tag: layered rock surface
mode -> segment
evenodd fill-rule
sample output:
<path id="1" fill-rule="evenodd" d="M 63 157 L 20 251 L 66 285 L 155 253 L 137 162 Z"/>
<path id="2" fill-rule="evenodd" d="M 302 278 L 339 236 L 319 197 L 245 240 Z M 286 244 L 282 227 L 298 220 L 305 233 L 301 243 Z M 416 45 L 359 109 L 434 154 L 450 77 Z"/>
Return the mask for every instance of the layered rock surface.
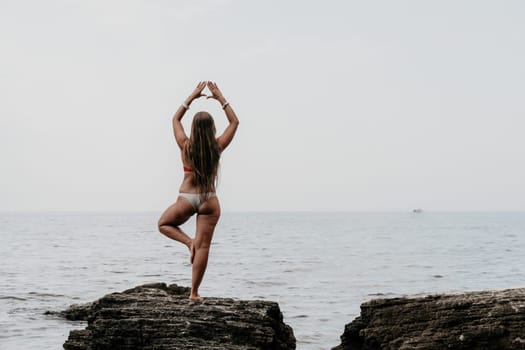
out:
<path id="1" fill-rule="evenodd" d="M 72 330 L 64 346 L 65 350 L 140 349 L 163 350 L 176 349 L 295 349 L 295 339 L 291 327 L 283 323 L 283 318 L 277 303 L 266 301 L 246 301 L 221 298 L 207 298 L 202 302 L 188 302 L 189 289 L 175 285 L 168 286 L 162 283 L 139 286 L 123 292 L 110 294 L 92 303 L 79 306 L 73 306 L 60 314 L 68 319 L 89 321 L 85 330 Z"/>
<path id="2" fill-rule="evenodd" d="M 413 349 L 423 350 L 440 349 L 525 349 L 525 288 L 496 291 L 475 292 L 447 295 L 436 295 L 372 300 L 361 305 L 361 315 L 353 321 L 345 326 L 345 331 L 341 337 L 342 343 L 332 350 Z"/>

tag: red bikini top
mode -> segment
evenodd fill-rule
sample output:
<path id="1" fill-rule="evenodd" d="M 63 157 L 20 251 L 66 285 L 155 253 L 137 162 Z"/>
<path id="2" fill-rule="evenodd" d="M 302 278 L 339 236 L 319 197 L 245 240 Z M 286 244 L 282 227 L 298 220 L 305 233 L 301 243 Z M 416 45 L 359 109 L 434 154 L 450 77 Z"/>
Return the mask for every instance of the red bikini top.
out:
<path id="1" fill-rule="evenodd" d="M 188 167 L 184 166 L 183 167 L 184 172 L 192 172 L 192 169 Z"/>

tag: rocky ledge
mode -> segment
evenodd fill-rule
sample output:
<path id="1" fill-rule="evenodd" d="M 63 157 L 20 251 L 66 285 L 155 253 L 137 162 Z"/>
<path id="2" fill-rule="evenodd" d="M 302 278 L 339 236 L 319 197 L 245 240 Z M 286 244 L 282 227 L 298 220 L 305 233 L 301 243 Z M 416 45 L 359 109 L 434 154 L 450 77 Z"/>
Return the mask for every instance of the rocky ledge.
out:
<path id="1" fill-rule="evenodd" d="M 424 350 L 445 349 L 525 349 L 525 288 L 496 291 L 472 292 L 459 294 L 420 296 L 373 300 L 361 305 L 361 315 L 345 327 L 344 333 L 341 337 L 342 343 L 332 350 L 412 349 Z"/>
<path id="2" fill-rule="evenodd" d="M 246 301 L 222 298 L 207 298 L 202 302 L 188 302 L 189 288 L 173 285 L 167 286 L 164 282 L 139 286 L 121 293 L 114 293 L 107 295 L 96 301 L 85 305 L 73 306 L 59 314 L 70 320 L 84 320 L 89 323 L 85 330 L 72 330 L 64 346 L 65 350 L 142 349 L 240 349 L 295 349 L 295 339 L 292 329 L 284 323 L 282 314 L 277 303 L 266 301 Z"/>

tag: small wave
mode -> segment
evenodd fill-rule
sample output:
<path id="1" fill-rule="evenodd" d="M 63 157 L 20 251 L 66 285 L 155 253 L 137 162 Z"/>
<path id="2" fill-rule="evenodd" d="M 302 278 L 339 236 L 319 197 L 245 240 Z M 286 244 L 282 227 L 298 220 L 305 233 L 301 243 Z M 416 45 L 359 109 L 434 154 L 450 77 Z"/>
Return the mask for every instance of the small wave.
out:
<path id="1" fill-rule="evenodd" d="M 5 300 L 14 300 L 25 301 L 28 299 L 24 298 L 15 296 L 0 296 L 0 299 Z"/>
<path id="2" fill-rule="evenodd" d="M 314 344 L 318 342 L 319 338 L 320 338 L 318 333 L 314 334 L 304 335 L 298 339 L 297 340 L 297 344 Z"/>
<path id="3" fill-rule="evenodd" d="M 396 294 L 389 292 L 387 293 L 373 293 L 367 294 L 367 296 L 374 297 L 382 297 L 393 296 Z"/>
<path id="4" fill-rule="evenodd" d="M 263 287 L 279 286 L 283 284 L 282 282 L 264 281 L 248 281 L 247 284 L 250 285 L 262 286 Z"/>
<path id="5" fill-rule="evenodd" d="M 33 296 L 42 297 L 55 297 L 60 298 L 65 297 L 65 295 L 59 294 L 46 293 L 34 292 L 29 292 L 28 294 Z"/>

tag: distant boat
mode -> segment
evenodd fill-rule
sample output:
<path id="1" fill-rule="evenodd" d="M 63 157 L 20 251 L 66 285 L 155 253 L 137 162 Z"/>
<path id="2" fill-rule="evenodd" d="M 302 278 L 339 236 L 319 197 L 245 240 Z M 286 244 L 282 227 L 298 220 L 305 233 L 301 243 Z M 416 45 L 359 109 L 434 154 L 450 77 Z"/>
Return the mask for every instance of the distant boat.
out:
<path id="1" fill-rule="evenodd" d="M 415 213 L 421 213 L 424 211 L 422 209 L 418 208 L 415 209 L 414 208 L 412 212 Z"/>

